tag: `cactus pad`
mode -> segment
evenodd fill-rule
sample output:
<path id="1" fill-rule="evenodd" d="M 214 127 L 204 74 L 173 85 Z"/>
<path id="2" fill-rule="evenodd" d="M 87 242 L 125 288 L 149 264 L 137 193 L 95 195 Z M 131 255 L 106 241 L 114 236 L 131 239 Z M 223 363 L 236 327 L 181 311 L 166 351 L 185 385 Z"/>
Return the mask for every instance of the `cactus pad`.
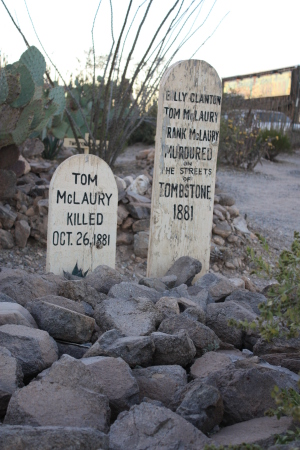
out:
<path id="1" fill-rule="evenodd" d="M 18 62 L 11 65 L 6 65 L 6 71 L 13 75 L 19 74 L 20 78 L 21 91 L 17 98 L 11 103 L 11 106 L 18 108 L 22 107 L 29 103 L 32 98 L 34 94 L 35 87 L 33 79 L 29 71 L 25 65 Z"/>
<path id="2" fill-rule="evenodd" d="M 44 57 L 41 53 L 35 46 L 31 46 L 22 54 L 20 58 L 20 62 L 25 65 L 30 72 L 34 81 L 37 86 L 43 86 L 43 79 L 44 73 L 46 69 L 46 62 Z"/>
<path id="3" fill-rule="evenodd" d="M 53 99 L 53 101 L 56 105 L 57 103 L 58 108 L 55 114 L 55 115 L 59 115 L 60 114 L 64 111 L 66 104 L 65 94 L 64 89 L 62 86 L 59 86 L 52 88 L 49 94 L 49 99 Z"/>
<path id="4" fill-rule="evenodd" d="M 17 127 L 15 129 L 12 133 L 13 138 L 16 145 L 21 145 L 26 139 L 29 135 L 30 133 L 30 127 L 34 117 L 34 113 L 31 111 L 29 111 L 25 108 L 22 112 L 18 121 Z"/>
<path id="5" fill-rule="evenodd" d="M 8 91 L 8 86 L 6 74 L 4 69 L 3 68 L 0 72 L 0 104 L 4 103 L 8 95 L 9 89 Z"/>
<path id="6" fill-rule="evenodd" d="M 14 130 L 17 124 L 18 119 L 20 115 L 20 110 L 13 108 L 9 105 L 5 104 L 1 105 L 0 106 L 0 130 L 3 131 L 10 132 Z M 1 144 L 0 142 L 0 146 L 1 148 Z"/>

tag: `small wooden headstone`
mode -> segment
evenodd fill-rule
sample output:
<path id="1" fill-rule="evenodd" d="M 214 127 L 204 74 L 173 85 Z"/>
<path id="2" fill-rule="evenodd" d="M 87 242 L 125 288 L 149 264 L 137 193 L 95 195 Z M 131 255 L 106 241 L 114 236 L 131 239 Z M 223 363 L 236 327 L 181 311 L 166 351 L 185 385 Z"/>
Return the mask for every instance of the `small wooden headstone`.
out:
<path id="1" fill-rule="evenodd" d="M 83 154 L 73 156 L 64 161 L 57 169 L 51 181 L 49 193 L 49 204 L 46 271 L 61 275 L 65 271 L 72 272 L 76 264 L 83 272 L 92 271 L 101 263 L 115 268 L 117 220 L 118 192 L 117 187 L 112 171 L 104 161 L 95 155 Z"/>
<path id="2" fill-rule="evenodd" d="M 188 60 L 175 63 L 166 71 L 161 81 L 159 94 L 152 199 L 147 276 L 152 277 L 162 276 L 180 256 L 190 256 L 202 261 L 202 270 L 199 277 L 208 272 L 209 265 L 217 154 L 220 134 L 222 84 L 214 68 L 204 61 Z"/>

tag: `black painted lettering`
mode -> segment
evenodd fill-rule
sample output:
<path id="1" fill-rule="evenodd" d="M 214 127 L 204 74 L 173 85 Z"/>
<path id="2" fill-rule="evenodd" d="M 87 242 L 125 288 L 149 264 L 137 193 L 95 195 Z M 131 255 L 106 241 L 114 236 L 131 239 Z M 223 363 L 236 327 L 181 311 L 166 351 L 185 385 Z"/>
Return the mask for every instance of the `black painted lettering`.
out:
<path id="1" fill-rule="evenodd" d="M 65 238 L 65 232 L 61 232 L 60 237 L 60 245 L 63 245 L 61 246 L 65 245 L 65 241 L 64 236 Z"/>
<path id="2" fill-rule="evenodd" d="M 53 231 L 53 245 L 56 246 L 58 245 L 59 241 L 59 234 L 56 230 L 54 233 Z"/>
<path id="3" fill-rule="evenodd" d="M 64 203 L 66 203 L 66 191 L 62 192 L 64 193 L 62 195 L 59 189 L 57 192 L 57 203 L 59 203 L 59 200 L 62 199 L 63 199 Z"/>
<path id="4" fill-rule="evenodd" d="M 188 119 L 186 120 L 190 120 L 190 110 L 184 109 L 183 112 L 183 120 Z"/>
<path id="5" fill-rule="evenodd" d="M 105 195 L 104 193 L 103 193 L 99 193 L 98 196 L 98 205 L 100 205 L 101 201 L 104 207 L 105 205 L 104 201 Z"/>
<path id="6" fill-rule="evenodd" d="M 68 245 L 72 245 L 72 243 L 70 241 L 72 233 L 73 232 L 66 232 L 66 233 L 68 237 Z"/>
<path id="7" fill-rule="evenodd" d="M 170 183 L 165 183 L 165 192 L 164 190 L 165 197 L 169 197 L 170 195 Z"/>
<path id="8" fill-rule="evenodd" d="M 70 213 L 67 213 L 67 225 L 69 225 L 69 224 L 73 226 L 72 219 L 72 215 L 74 214 Z"/>
<path id="9" fill-rule="evenodd" d="M 81 174 L 79 173 L 73 173 L 71 174 L 75 176 L 75 184 L 77 184 L 77 177 Z"/>
<path id="10" fill-rule="evenodd" d="M 86 204 L 89 204 L 88 197 L 87 193 L 85 191 L 81 204 L 82 204 L 86 202 Z"/>
<path id="11" fill-rule="evenodd" d="M 68 204 L 71 204 L 72 202 L 72 194 L 68 194 L 67 199 Z"/>
<path id="12" fill-rule="evenodd" d="M 167 138 L 171 138 L 171 134 L 172 130 L 171 127 L 167 127 Z"/>
<path id="13" fill-rule="evenodd" d="M 108 195 L 109 194 L 105 194 L 107 198 L 107 204 L 109 207 L 110 200 L 112 196 L 112 194 Z"/>
<path id="14" fill-rule="evenodd" d="M 178 193 L 178 184 L 173 184 L 172 182 L 171 187 L 171 197 L 176 197 L 177 199 Z"/>
<path id="15" fill-rule="evenodd" d="M 92 177 L 89 173 L 88 178 L 88 185 L 90 185 L 90 183 L 95 183 L 96 187 L 97 185 L 97 175 L 93 176 L 95 177 L 93 179 Z"/>
<path id="16" fill-rule="evenodd" d="M 79 205 L 80 203 L 81 202 L 76 202 L 76 192 L 74 192 L 73 195 L 73 203 Z"/>
<path id="17" fill-rule="evenodd" d="M 87 183 L 87 178 L 86 174 L 81 174 L 81 183 L 82 185 L 86 185 Z"/>
<path id="18" fill-rule="evenodd" d="M 207 188 L 207 199 L 211 200 L 209 199 L 211 199 L 210 193 L 211 195 L 211 185 L 208 185 Z"/>
<path id="19" fill-rule="evenodd" d="M 103 214 L 101 213 L 97 213 L 97 225 L 102 225 L 103 221 Z"/>
<path id="20" fill-rule="evenodd" d="M 94 225 L 95 223 L 95 213 L 89 213 L 89 225 Z"/>

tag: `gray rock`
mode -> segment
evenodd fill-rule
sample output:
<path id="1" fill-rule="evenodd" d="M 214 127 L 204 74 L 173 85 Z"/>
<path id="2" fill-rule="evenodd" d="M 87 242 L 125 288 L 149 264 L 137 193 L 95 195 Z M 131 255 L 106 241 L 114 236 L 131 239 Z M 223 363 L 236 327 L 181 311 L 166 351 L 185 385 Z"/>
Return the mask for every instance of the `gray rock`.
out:
<path id="1" fill-rule="evenodd" d="M 0 439 L 2 448 L 8 450 L 57 450 L 100 450 L 109 450 L 109 443 L 108 436 L 98 430 L 90 428 L 65 427 L 59 426 L 55 427 L 47 426 L 36 427 L 28 426 L 17 426 L 5 425 L 0 427 Z"/>
<path id="2" fill-rule="evenodd" d="M 227 279 L 226 278 L 222 278 L 218 280 L 218 282 L 209 288 L 209 296 L 210 300 L 214 302 L 218 302 L 222 301 L 234 291 L 235 289 L 234 285 Z"/>
<path id="3" fill-rule="evenodd" d="M 56 342 L 58 349 L 58 355 L 59 359 L 62 355 L 66 354 L 76 359 L 81 359 L 89 349 L 90 347 L 85 344 L 68 343 L 66 342 L 56 340 Z"/>
<path id="4" fill-rule="evenodd" d="M 36 300 L 30 303 L 28 307 L 30 311 L 40 328 L 48 332 L 52 337 L 66 341 L 80 343 L 88 342 L 91 338 L 92 334 L 95 329 L 95 321 L 94 319 L 51 303 L 41 300 Z"/>
<path id="5" fill-rule="evenodd" d="M 260 311 L 258 307 L 259 304 L 268 302 L 265 296 L 259 293 L 257 293 L 251 292 L 245 289 L 238 289 L 231 293 L 225 300 L 225 302 L 230 301 L 241 302 L 249 304 L 255 314 L 260 315 Z"/>
<path id="6" fill-rule="evenodd" d="M 136 379 L 138 383 L 140 400 L 141 402 L 144 397 L 161 402 L 165 406 L 174 410 L 174 397 L 187 385 L 187 375 L 185 370 L 179 365 L 170 365 L 168 366 L 157 366 L 133 370 L 133 375 Z"/>
<path id="7" fill-rule="evenodd" d="M 31 228 L 26 220 L 21 220 L 16 222 L 15 227 L 15 237 L 16 245 L 20 247 L 21 248 L 25 248 L 27 244 L 27 241 L 30 235 Z"/>
<path id="8" fill-rule="evenodd" d="M 156 332 L 151 335 L 155 346 L 155 350 L 153 360 L 154 365 L 179 365 L 184 367 L 191 362 L 196 354 L 196 349 L 192 341 L 185 330 L 180 330 L 175 334 L 168 334 L 160 332 Z"/>
<path id="9" fill-rule="evenodd" d="M 172 267 L 167 271 L 166 276 L 173 275 L 177 276 L 177 280 L 174 286 L 179 286 L 182 284 L 191 285 L 191 283 L 196 274 L 200 272 L 202 268 L 201 262 L 195 259 L 188 256 L 183 256 L 176 260 Z"/>
<path id="10" fill-rule="evenodd" d="M 281 366 L 287 368 L 295 373 L 299 373 L 300 369 L 300 338 L 299 337 L 295 338 L 288 339 L 282 338 L 276 338 L 269 342 L 262 339 L 258 340 L 253 348 L 254 354 L 259 356 L 269 363 L 277 366 Z"/>
<path id="11" fill-rule="evenodd" d="M 177 280 L 177 276 L 175 275 L 168 275 L 158 278 L 157 279 L 166 285 L 168 289 L 175 287 L 175 284 Z"/>
<path id="12" fill-rule="evenodd" d="M 185 330 L 188 335 L 193 342 L 195 346 L 197 352 L 197 356 L 200 356 L 207 351 L 213 350 L 219 348 L 220 344 L 220 340 L 213 330 L 212 330 L 203 324 L 194 320 L 192 320 L 187 317 L 184 317 L 181 313 L 181 315 L 172 317 L 167 319 L 163 320 L 158 329 L 159 332 L 170 334 L 176 334 L 180 330 Z"/>
<path id="13" fill-rule="evenodd" d="M 5 249 L 9 249 L 13 248 L 14 244 L 14 240 L 12 235 L 9 231 L 2 229 L 0 229 L 0 248 Z"/>
<path id="14" fill-rule="evenodd" d="M 181 284 L 181 285 L 170 289 L 170 290 L 163 292 L 164 296 L 168 296 L 178 298 L 182 297 L 187 298 L 189 298 L 188 288 L 186 284 Z"/>
<path id="15" fill-rule="evenodd" d="M 105 265 L 101 265 L 96 267 L 92 273 L 88 274 L 85 280 L 86 284 L 92 287 L 98 291 L 102 293 L 107 294 L 113 285 L 121 283 L 126 278 L 116 270 L 109 267 Z"/>
<path id="16" fill-rule="evenodd" d="M 131 216 L 135 219 L 141 220 L 142 219 L 150 219 L 150 212 L 151 204 L 139 203 L 128 203 L 127 205 L 126 203 L 126 208 L 129 212 Z"/>
<path id="17" fill-rule="evenodd" d="M 242 217 L 238 217 L 233 220 L 233 224 L 236 230 L 244 234 L 249 235 L 250 233 L 249 229 L 248 229 L 246 220 Z"/>
<path id="18" fill-rule="evenodd" d="M 61 284 L 59 288 L 59 295 L 78 302 L 86 302 L 94 308 L 103 300 L 108 297 L 103 293 L 99 292 L 89 284 L 82 280 L 78 281 L 72 280 L 70 281 L 66 281 Z"/>
<path id="19" fill-rule="evenodd" d="M 203 432 L 206 433 L 212 430 L 215 426 L 220 424 L 222 420 L 224 410 L 222 398 L 217 388 L 202 383 L 200 379 L 190 383 L 182 390 L 181 395 L 182 400 L 179 407 L 178 407 L 175 412 L 191 423 L 197 428 Z"/>
<path id="20" fill-rule="evenodd" d="M 162 281 L 157 278 L 145 278 L 147 277 L 139 279 L 139 284 L 142 285 L 143 285 L 156 290 L 157 291 L 162 293 L 163 292 L 167 289 L 167 286 Z"/>
<path id="21" fill-rule="evenodd" d="M 219 351 L 215 352 L 211 351 L 204 354 L 204 355 L 196 359 L 190 370 L 190 374 L 192 378 L 204 378 L 213 373 L 225 368 L 229 366 L 233 367 L 233 363 L 231 357 L 227 354 L 227 351 Z M 243 354 L 240 352 L 241 356 Z"/>
<path id="22" fill-rule="evenodd" d="M 11 229 L 14 224 L 17 217 L 17 215 L 14 211 L 9 209 L 9 208 L 2 205 L 0 205 L 0 220 L 2 224 L 4 229 Z"/>
<path id="23" fill-rule="evenodd" d="M 2 268 L 0 275 L 0 292 L 9 296 L 14 300 L 23 306 L 26 306 L 26 303 L 37 298 L 47 295 L 57 295 L 59 286 L 62 282 L 63 278 L 59 276 L 51 274 L 43 275 L 34 275 L 19 269 L 10 269 Z"/>
<path id="24" fill-rule="evenodd" d="M 149 232 L 145 231 L 137 232 L 134 236 L 134 254 L 139 257 L 142 258 L 147 258 L 149 241 Z"/>
<path id="25" fill-rule="evenodd" d="M 46 331 L 44 331 L 20 325 L 4 325 L 0 327 L 0 341 L 2 346 L 8 349 L 15 358 L 20 362 L 24 375 L 35 375 L 53 364 L 58 358 L 58 350 L 55 342 Z"/>
<path id="26" fill-rule="evenodd" d="M 219 204 L 223 206 L 233 206 L 235 203 L 235 199 L 226 193 L 218 193 L 219 200 Z"/>
<path id="27" fill-rule="evenodd" d="M 179 315 L 180 313 L 179 305 L 177 300 L 179 300 L 177 298 L 169 297 L 161 297 L 155 305 L 157 309 L 162 315 L 163 319 L 174 315 Z"/>
<path id="28" fill-rule="evenodd" d="M 104 301 L 96 307 L 94 315 L 96 321 L 102 332 L 114 329 L 121 331 L 124 335 L 131 336 L 139 336 L 148 335 L 152 332 L 155 331 L 161 319 L 160 315 L 152 301 L 144 298 L 132 298 L 128 299 L 122 298 L 111 298 Z"/>
<path id="29" fill-rule="evenodd" d="M 159 450 L 173 450 L 178 449 L 199 450 L 203 450 L 206 444 L 212 442 L 205 435 L 184 419 L 167 408 L 156 406 L 148 402 L 144 402 L 139 405 L 132 407 L 129 412 L 125 412 L 121 414 L 111 427 L 110 434 L 110 447 L 115 450 L 140 450 L 144 449 Z"/>
<path id="30" fill-rule="evenodd" d="M 250 322 L 254 321 L 257 317 L 255 313 L 254 313 L 238 302 L 229 301 L 222 303 L 213 303 L 208 305 L 206 313 L 206 323 L 216 334 L 221 340 L 233 345 L 237 348 L 242 348 L 246 338 L 248 344 L 251 340 L 251 336 L 256 341 L 258 337 L 253 331 L 246 332 L 237 327 L 228 325 L 228 320 L 233 319 L 240 321 L 247 320 Z"/>
<path id="31" fill-rule="evenodd" d="M 284 433 L 285 434 L 292 424 L 292 417 L 282 417 L 279 421 L 275 415 L 274 417 L 262 417 L 256 418 L 240 423 L 229 426 L 222 429 L 213 436 L 214 442 L 219 446 L 240 446 L 244 443 L 250 445 L 259 445 L 270 450 L 272 449 L 285 450 L 286 446 L 270 446 L 274 441 L 276 436 Z M 300 448 L 299 446 L 293 447 L 288 448 Z M 296 444 L 294 441 L 292 444 Z"/>
<path id="32" fill-rule="evenodd" d="M 0 326 L 2 325 L 9 324 L 22 325 L 34 328 L 38 328 L 38 327 L 34 319 L 28 311 L 22 306 L 16 303 L 8 302 L 0 302 Z"/>
<path id="33" fill-rule="evenodd" d="M 205 311 L 210 299 L 209 300 L 209 295 L 208 290 L 198 286 L 194 285 L 188 288 L 188 292 L 189 298 Z"/>
<path id="34" fill-rule="evenodd" d="M 200 307 L 194 308 L 195 307 L 190 307 L 186 309 L 185 309 L 182 314 L 182 317 L 185 317 L 189 319 L 203 323 L 205 323 L 206 319 L 205 318 L 205 312 Z"/>
<path id="35" fill-rule="evenodd" d="M 271 408 L 275 408 L 275 402 L 271 395 L 272 391 L 276 384 L 279 388 L 292 389 L 298 390 L 297 383 L 290 374 L 286 374 L 273 368 L 260 367 L 259 365 L 249 363 L 243 368 L 238 368 L 230 366 L 212 373 L 202 380 L 203 383 L 217 387 L 221 394 L 224 405 L 224 410 L 223 423 L 226 425 L 231 425 L 235 423 L 246 421 L 258 417 L 263 417 L 265 412 Z"/>
<path id="36" fill-rule="evenodd" d="M 118 331 L 116 330 L 110 330 L 103 334 L 88 351 L 85 355 L 85 357 L 98 356 L 109 356 L 117 358 L 118 357 L 122 358 L 130 367 L 140 366 L 145 367 L 151 365 L 155 348 L 152 340 L 150 336 L 131 336 L 127 337 Z"/>
<path id="37" fill-rule="evenodd" d="M 75 359 L 67 355 L 63 355 L 60 360 L 56 361 L 51 367 L 43 371 L 26 387 L 27 391 L 20 390 L 16 393 L 16 397 L 10 413 L 7 411 L 6 424 L 20 424 L 23 416 L 23 424 L 28 425 L 42 426 L 47 423 L 54 426 L 58 425 L 67 426 L 80 426 L 97 428 L 106 433 L 110 415 L 109 402 L 107 396 L 103 395 L 103 387 L 102 382 L 95 370 L 91 370 L 80 360 Z M 57 415 L 55 412 L 57 407 Z"/>
<path id="38" fill-rule="evenodd" d="M 213 286 L 219 282 L 220 280 L 220 276 L 217 275 L 212 273 L 208 273 L 204 275 L 195 282 L 193 286 L 200 287 L 203 289 L 209 290 L 209 288 Z"/>
<path id="39" fill-rule="evenodd" d="M 23 387 L 23 374 L 20 363 L 17 359 L 12 356 L 10 351 L 4 347 L 0 347 L 0 375 L 1 373 L 0 382 L 0 418 L 4 417 L 10 399 L 15 390 L 19 387 Z"/>
<path id="40" fill-rule="evenodd" d="M 150 219 L 141 219 L 143 220 L 138 220 L 133 223 L 132 226 L 133 232 L 136 233 L 143 231 L 145 231 L 149 230 L 150 224 Z"/>
<path id="41" fill-rule="evenodd" d="M 120 358 L 99 356 L 84 358 L 81 361 L 85 366 L 87 370 L 91 375 L 99 380 L 99 385 L 102 389 L 102 393 L 108 397 L 110 406 L 112 413 L 112 419 L 117 416 L 120 412 L 128 409 L 139 401 L 139 389 L 138 384 L 132 373 L 130 367 Z"/>
<path id="42" fill-rule="evenodd" d="M 83 302 L 76 302 L 68 298 L 56 295 L 45 295 L 47 296 L 40 297 L 34 300 L 27 305 L 28 309 L 30 309 L 31 305 L 39 301 L 47 302 L 48 303 L 59 306 L 80 314 L 85 314 L 85 308 Z"/>
<path id="43" fill-rule="evenodd" d="M 225 239 L 229 236 L 232 232 L 231 226 L 229 224 L 225 219 L 224 221 L 218 220 L 214 220 L 215 226 L 213 229 L 213 234 L 216 234 L 220 236 Z"/>
<path id="44" fill-rule="evenodd" d="M 161 294 L 154 289 L 139 284 L 134 282 L 129 282 L 125 281 L 115 285 L 109 290 L 108 297 L 121 298 L 125 299 L 129 299 L 133 297 L 137 298 L 138 297 L 143 297 L 153 301 L 154 303 L 160 299 Z"/>
<path id="45" fill-rule="evenodd" d="M 0 169 L 0 200 L 7 199 L 9 199 L 13 197 L 16 191 L 16 183 L 17 179 L 16 175 L 13 171 Z"/>
<path id="46" fill-rule="evenodd" d="M 7 302 L 11 303 L 15 303 L 16 304 L 17 302 L 7 295 L 5 294 L 0 292 L 0 300 L 1 304 L 3 302 L 7 303 Z"/>

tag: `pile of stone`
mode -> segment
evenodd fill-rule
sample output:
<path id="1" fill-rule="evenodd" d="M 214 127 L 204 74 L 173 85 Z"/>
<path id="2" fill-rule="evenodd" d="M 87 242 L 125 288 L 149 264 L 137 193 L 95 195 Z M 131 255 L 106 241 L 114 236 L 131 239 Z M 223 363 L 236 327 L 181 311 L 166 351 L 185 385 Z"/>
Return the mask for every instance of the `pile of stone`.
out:
<path id="1" fill-rule="evenodd" d="M 290 418 L 277 419 L 264 416 L 266 410 L 275 406 L 271 393 L 273 387 L 298 389 L 300 362 L 300 339 L 265 343 L 257 331 L 246 332 L 228 325 L 229 318 L 252 321 L 259 315 L 258 303 L 267 302 L 263 294 L 249 291 L 241 278 L 227 278 L 218 274 L 207 274 L 191 285 L 193 278 L 201 269 L 201 263 L 189 257 L 181 257 L 162 278 L 142 278 L 139 283 L 129 282 L 123 275 L 106 266 L 100 266 L 83 280 L 67 274 L 68 279 L 50 274 L 41 276 L 29 274 L 21 270 L 1 269 L 0 277 L 0 414 L 4 424 L 0 427 L 0 447 L 7 449 L 72 449 L 76 448 L 121 450 L 144 449 L 178 449 L 201 450 L 207 445 L 239 445 L 243 442 L 260 444 L 265 448 L 281 448 L 273 445 L 276 434 L 284 433 L 292 424 Z"/>

